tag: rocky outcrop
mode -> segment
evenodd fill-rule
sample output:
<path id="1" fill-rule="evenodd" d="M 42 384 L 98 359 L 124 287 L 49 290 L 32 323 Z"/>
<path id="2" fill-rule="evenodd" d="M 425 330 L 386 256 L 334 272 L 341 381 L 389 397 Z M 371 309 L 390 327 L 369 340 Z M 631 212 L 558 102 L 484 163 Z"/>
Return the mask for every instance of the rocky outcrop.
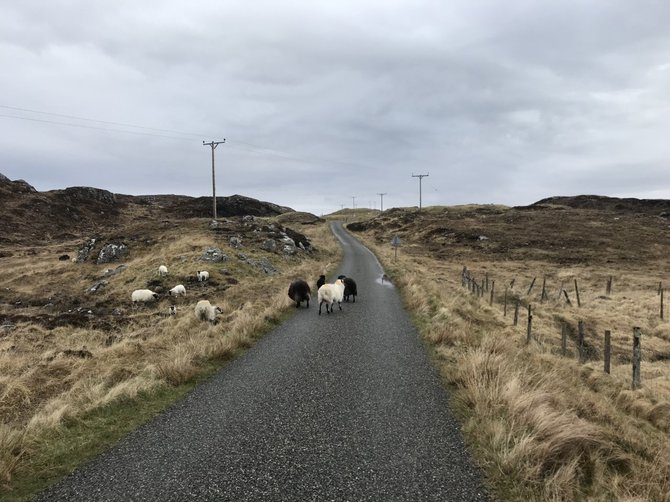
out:
<path id="1" fill-rule="evenodd" d="M 126 245 L 122 243 L 121 244 L 111 243 L 104 246 L 101 250 L 98 257 L 96 263 L 101 264 L 113 262 L 118 261 L 124 258 L 128 255 L 129 251 Z"/>

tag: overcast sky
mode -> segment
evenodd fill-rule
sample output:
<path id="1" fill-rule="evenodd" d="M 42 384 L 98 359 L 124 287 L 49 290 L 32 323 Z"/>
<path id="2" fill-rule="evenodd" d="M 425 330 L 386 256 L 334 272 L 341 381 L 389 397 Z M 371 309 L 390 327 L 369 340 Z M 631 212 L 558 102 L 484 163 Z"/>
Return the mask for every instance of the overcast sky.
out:
<path id="1" fill-rule="evenodd" d="M 41 191 L 72 186 L 94 186 L 118 193 L 211 195 L 211 149 L 201 142 L 226 139 L 216 150 L 217 195 L 242 194 L 322 215 L 351 205 L 380 207 L 379 193 L 385 191 L 384 208 L 419 205 L 419 179 L 410 175 L 430 173 L 423 181 L 423 205 L 477 203 L 528 204 L 548 196 L 586 194 L 670 199 L 670 2 L 666 0 L 521 0 L 235 1 L 23 0 L 0 2 L 0 172 L 12 179 L 24 179 Z"/>

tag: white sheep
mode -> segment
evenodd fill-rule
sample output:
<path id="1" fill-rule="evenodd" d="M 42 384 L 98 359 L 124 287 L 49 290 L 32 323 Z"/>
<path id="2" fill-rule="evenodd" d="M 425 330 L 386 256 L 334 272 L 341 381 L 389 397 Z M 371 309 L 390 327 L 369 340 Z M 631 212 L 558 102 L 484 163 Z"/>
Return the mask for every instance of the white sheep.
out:
<path id="1" fill-rule="evenodd" d="M 333 311 L 333 303 L 337 302 L 340 310 L 342 310 L 341 305 L 344 294 L 344 285 L 343 280 L 337 279 L 334 284 L 324 284 L 318 289 L 319 315 L 321 315 L 321 308 L 323 303 L 326 303 L 327 314 Z"/>
<path id="2" fill-rule="evenodd" d="M 158 272 L 159 276 L 164 276 L 168 274 L 168 270 L 166 266 L 164 265 L 160 265 L 158 269 Z"/>
<path id="3" fill-rule="evenodd" d="M 168 292 L 170 296 L 178 296 L 182 295 L 182 296 L 186 294 L 186 290 L 184 286 L 180 284 L 170 289 L 169 292 Z"/>
<path id="4" fill-rule="evenodd" d="M 197 277 L 199 282 L 201 282 L 205 281 L 209 279 L 209 272 L 207 271 L 197 271 Z"/>
<path id="5" fill-rule="evenodd" d="M 170 305 L 168 311 L 168 315 L 176 315 L 177 311 L 177 307 L 174 305 Z"/>
<path id="6" fill-rule="evenodd" d="M 214 323 L 216 319 L 216 315 L 219 313 L 222 313 L 222 309 L 217 306 L 213 306 L 208 300 L 200 300 L 196 305 L 195 310 L 195 314 L 197 318 L 204 321 L 208 321 Z"/>
<path id="7" fill-rule="evenodd" d="M 131 297 L 133 303 L 142 303 L 151 302 L 157 300 L 159 296 L 158 294 L 148 289 L 140 289 L 132 292 Z"/>

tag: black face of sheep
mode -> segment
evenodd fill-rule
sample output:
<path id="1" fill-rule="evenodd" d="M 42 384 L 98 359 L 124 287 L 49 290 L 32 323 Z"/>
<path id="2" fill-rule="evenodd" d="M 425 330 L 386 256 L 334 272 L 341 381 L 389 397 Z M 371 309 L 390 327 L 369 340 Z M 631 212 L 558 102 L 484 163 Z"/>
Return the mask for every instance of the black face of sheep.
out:
<path id="1" fill-rule="evenodd" d="M 342 280 L 345 287 L 343 296 L 343 300 L 348 303 L 350 295 L 354 298 L 352 300 L 354 304 L 356 300 L 357 290 L 357 286 L 355 281 L 351 278 L 345 276 L 345 275 L 341 275 L 337 277 Z"/>
<path id="2" fill-rule="evenodd" d="M 299 308 L 302 301 L 306 301 L 306 306 L 309 307 L 310 296 L 311 294 L 311 290 L 307 282 L 301 279 L 299 279 L 292 282 L 289 287 L 288 295 L 292 300 L 296 302 L 296 308 Z"/>
<path id="3" fill-rule="evenodd" d="M 316 287 L 317 291 L 321 286 L 325 284 L 326 280 L 325 275 L 320 275 L 316 283 Z"/>

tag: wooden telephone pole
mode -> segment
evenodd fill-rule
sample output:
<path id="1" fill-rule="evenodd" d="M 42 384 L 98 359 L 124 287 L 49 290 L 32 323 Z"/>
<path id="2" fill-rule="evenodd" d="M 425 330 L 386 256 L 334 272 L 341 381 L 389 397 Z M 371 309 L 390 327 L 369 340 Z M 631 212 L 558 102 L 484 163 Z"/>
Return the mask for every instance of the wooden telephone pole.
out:
<path id="1" fill-rule="evenodd" d="M 212 179 L 213 201 L 213 219 L 216 220 L 217 218 L 216 187 L 215 189 L 215 160 L 214 151 L 219 144 L 225 143 L 225 137 L 222 141 L 217 141 L 219 142 L 212 141 L 208 143 L 203 140 L 203 146 L 206 145 L 211 147 L 212 161 Z"/>
<path id="2" fill-rule="evenodd" d="M 416 175 L 412 174 L 412 177 L 418 177 L 419 179 L 420 195 L 420 199 L 419 210 L 421 210 L 422 206 L 422 179 L 423 177 L 427 177 L 429 176 L 429 172 L 428 174 L 424 174 Z"/>

